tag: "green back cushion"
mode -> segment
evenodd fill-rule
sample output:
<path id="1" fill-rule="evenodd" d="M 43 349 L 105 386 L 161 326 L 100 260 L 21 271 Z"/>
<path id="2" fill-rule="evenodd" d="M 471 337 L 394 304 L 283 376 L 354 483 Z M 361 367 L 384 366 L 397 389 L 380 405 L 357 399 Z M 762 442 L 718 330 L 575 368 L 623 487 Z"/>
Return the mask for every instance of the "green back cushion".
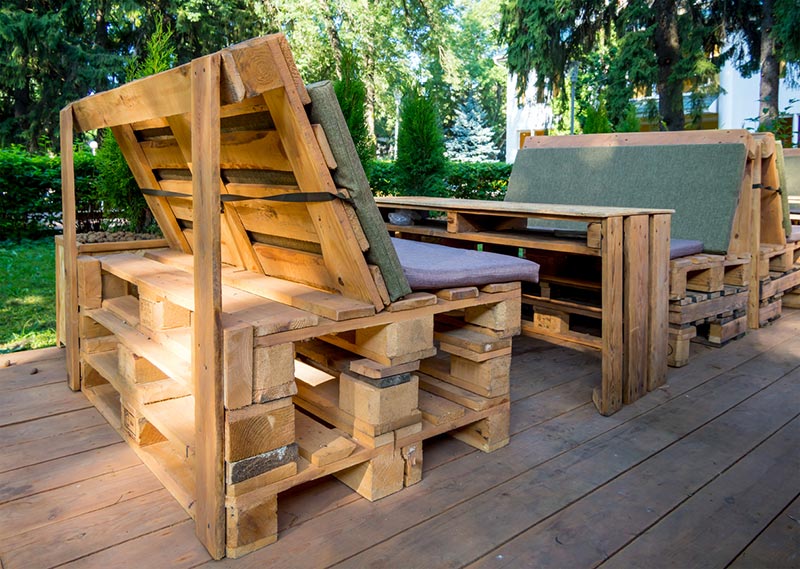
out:
<path id="1" fill-rule="evenodd" d="M 392 301 L 411 293 L 411 289 L 405 276 L 381 215 L 374 200 L 368 180 L 359 159 L 345 120 L 331 83 L 326 81 L 307 86 L 312 103 L 309 115 L 312 123 L 321 124 L 337 164 L 337 169 L 332 173 L 336 186 L 348 190 L 352 199 L 354 208 L 370 246 L 366 254 L 368 262 L 378 266 Z"/>
<path id="2" fill-rule="evenodd" d="M 672 221 L 672 236 L 676 238 L 702 241 L 707 252 L 727 252 L 744 173 L 746 150 L 744 144 L 706 144 L 701 145 L 677 145 L 523 149 L 519 151 L 509 180 L 505 201 L 538 203 L 675 209 Z M 567 222 L 535 220 L 535 226 L 575 228 Z"/>
<path id="3" fill-rule="evenodd" d="M 800 197 L 800 155 L 785 155 L 781 152 L 783 160 L 783 174 L 781 177 L 781 187 L 787 189 L 785 193 L 789 196 Z M 780 169 L 780 161 L 779 166 Z"/>

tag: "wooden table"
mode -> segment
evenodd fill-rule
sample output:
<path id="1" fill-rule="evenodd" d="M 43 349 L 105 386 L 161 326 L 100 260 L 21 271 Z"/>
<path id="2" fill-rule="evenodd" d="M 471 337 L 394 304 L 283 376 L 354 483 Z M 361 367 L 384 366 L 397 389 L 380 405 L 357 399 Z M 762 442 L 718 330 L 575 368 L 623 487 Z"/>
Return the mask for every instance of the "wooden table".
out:
<path id="1" fill-rule="evenodd" d="M 423 235 L 437 238 L 587 256 L 600 257 L 601 270 L 600 283 L 601 304 L 600 309 L 578 305 L 562 306 L 565 311 L 577 314 L 582 310 L 601 321 L 601 337 L 593 341 L 588 335 L 568 334 L 562 338 L 597 348 L 602 352 L 602 377 L 600 389 L 594 389 L 593 400 L 600 413 L 608 416 L 666 381 L 668 334 L 668 289 L 670 226 L 672 210 L 560 205 L 417 197 L 388 197 L 375 199 L 384 213 L 399 210 L 439 211 L 446 214 L 446 222 L 435 223 L 417 222 L 410 226 L 387 223 L 388 230 L 401 234 Z M 527 229 L 531 219 L 553 219 L 587 223 L 587 232 L 578 237 L 562 233 L 548 234 Z M 540 307 L 558 305 L 559 301 L 526 295 L 525 302 Z M 527 321 L 523 326 L 523 333 L 540 335 Z"/>

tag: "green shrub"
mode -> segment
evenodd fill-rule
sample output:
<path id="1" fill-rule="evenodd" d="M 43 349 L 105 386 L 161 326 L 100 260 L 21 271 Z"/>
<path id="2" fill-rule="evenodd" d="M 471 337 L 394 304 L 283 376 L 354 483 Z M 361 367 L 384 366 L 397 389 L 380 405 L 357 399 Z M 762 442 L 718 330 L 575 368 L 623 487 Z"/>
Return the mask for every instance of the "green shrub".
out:
<path id="1" fill-rule="evenodd" d="M 443 196 L 447 193 L 445 182 L 446 163 L 444 139 L 438 115 L 432 101 L 416 90 L 411 90 L 404 96 L 401 108 L 395 176 L 397 193 L 404 195 Z"/>
<path id="2" fill-rule="evenodd" d="M 344 51 L 342 59 L 342 78 L 333 83 L 335 93 L 357 151 L 358 156 L 364 169 L 368 175 L 371 165 L 375 159 L 376 152 L 375 145 L 370 136 L 366 118 L 366 87 L 363 81 L 359 77 L 355 55 L 350 51 Z"/>
<path id="3" fill-rule="evenodd" d="M 583 134 L 606 133 L 610 133 L 613 129 L 606 110 L 605 105 L 601 103 L 598 107 L 588 106 L 585 111 L 585 117 L 582 128 Z"/>
<path id="4" fill-rule="evenodd" d="M 512 165 L 501 162 L 447 162 L 444 171 L 445 185 L 445 196 L 466 199 L 477 199 L 500 200 L 504 198 Z M 385 161 L 373 161 L 371 168 L 371 172 L 369 177 L 371 188 L 376 195 L 399 195 L 396 163 Z"/>
<path id="5" fill-rule="evenodd" d="M 61 218 L 61 180 L 60 157 L 44 153 L 31 153 L 19 146 L 11 146 L 0 149 L 0 241 L 12 239 L 18 241 L 24 238 L 35 238 L 56 231 L 55 225 Z M 82 148 L 76 148 L 74 155 L 76 187 L 76 208 L 79 220 L 86 224 L 99 219 L 99 203 L 94 180 L 96 176 L 94 157 Z"/>

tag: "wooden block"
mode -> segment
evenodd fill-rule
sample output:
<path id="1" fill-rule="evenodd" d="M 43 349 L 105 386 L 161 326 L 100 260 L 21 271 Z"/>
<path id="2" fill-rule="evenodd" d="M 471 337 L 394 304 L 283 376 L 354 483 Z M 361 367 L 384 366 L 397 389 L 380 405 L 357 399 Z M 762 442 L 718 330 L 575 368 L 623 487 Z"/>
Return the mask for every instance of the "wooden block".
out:
<path id="1" fill-rule="evenodd" d="M 255 404 L 239 409 L 227 411 L 225 415 L 225 449 L 224 456 L 226 461 L 235 462 L 250 457 L 256 456 L 289 444 L 295 441 L 294 417 L 295 413 L 291 398 L 286 398 L 261 404 Z"/>
<path id="2" fill-rule="evenodd" d="M 226 409 L 238 409 L 249 405 L 253 402 L 254 394 L 253 380 L 254 366 L 253 358 L 254 354 L 254 330 L 252 326 L 244 323 L 231 327 L 226 327 L 223 331 L 223 389 L 224 405 Z"/>
<path id="3" fill-rule="evenodd" d="M 354 343 L 364 350 L 380 355 L 384 361 L 404 359 L 404 356 L 416 354 L 422 351 L 429 350 L 433 345 L 433 316 L 427 316 L 395 322 L 382 326 L 361 329 L 356 331 Z M 397 361 L 394 365 L 408 362 L 406 361 Z M 411 358 L 410 362 L 419 358 Z"/>
<path id="4" fill-rule="evenodd" d="M 77 256 L 78 292 L 78 303 L 80 307 L 88 309 L 100 308 L 102 304 L 102 288 L 101 265 L 99 261 L 93 257 L 87 256 Z"/>
<path id="5" fill-rule="evenodd" d="M 752 265 L 749 260 L 743 261 L 745 262 L 728 265 L 726 264 L 724 268 L 724 284 L 734 286 L 748 286 L 750 279 L 750 272 L 752 268 Z"/>
<path id="6" fill-rule="evenodd" d="M 512 351 L 511 347 L 505 348 L 491 352 L 477 353 L 457 346 L 453 346 L 445 343 L 441 343 L 438 349 L 442 352 L 448 353 L 477 363 L 486 361 L 495 358 L 508 355 L 510 357 Z"/>
<path id="7" fill-rule="evenodd" d="M 782 307 L 793 308 L 800 308 L 800 290 L 796 290 L 784 295 L 781 300 L 782 302 Z"/>
<path id="8" fill-rule="evenodd" d="M 293 343 L 286 343 L 273 346 L 256 346 L 253 352 L 253 402 L 259 403 L 290 396 L 296 394 L 294 367 L 295 352 Z"/>
<path id="9" fill-rule="evenodd" d="M 291 462 L 235 484 L 226 485 L 226 496 L 231 497 L 237 497 L 270 485 L 274 483 L 296 475 L 298 471 L 298 467 L 296 462 Z"/>
<path id="10" fill-rule="evenodd" d="M 156 331 L 160 330 L 191 326 L 191 312 L 187 309 L 162 298 L 151 296 L 145 296 L 143 293 L 144 289 L 140 287 L 139 310 L 140 325 L 147 329 Z"/>
<path id="11" fill-rule="evenodd" d="M 470 307 L 466 308 L 464 320 L 468 323 L 498 331 L 502 331 L 508 336 L 516 335 L 520 332 L 521 299 L 510 299 L 495 304 Z"/>
<path id="12" fill-rule="evenodd" d="M 747 332 L 747 320 L 746 315 L 738 318 L 722 324 L 712 322 L 709 327 L 708 341 L 717 344 L 723 344 Z"/>
<path id="13" fill-rule="evenodd" d="M 351 372 L 373 379 L 379 379 L 416 371 L 419 369 L 419 361 L 417 360 L 404 364 L 393 366 L 385 366 L 377 362 L 367 359 L 358 359 L 350 362 L 349 367 Z"/>
<path id="14" fill-rule="evenodd" d="M 110 331 L 98 323 L 93 319 L 84 315 L 79 315 L 79 336 L 81 340 L 88 338 L 97 338 L 112 335 Z"/>
<path id="15" fill-rule="evenodd" d="M 342 373 L 339 382 L 339 407 L 345 412 L 357 419 L 371 425 L 383 425 L 407 418 L 418 409 L 418 399 L 419 379 L 415 374 L 410 381 L 393 386 L 383 388 L 375 387 L 346 373 Z"/>
<path id="16" fill-rule="evenodd" d="M 472 298 L 476 298 L 480 295 L 477 287 L 460 287 L 458 288 L 453 288 L 440 290 L 435 294 L 440 298 L 449 301 L 460 300 Z"/>
<path id="17" fill-rule="evenodd" d="M 719 291 L 723 289 L 724 285 L 724 268 L 721 262 L 720 264 L 711 266 L 696 272 L 689 271 L 686 278 L 686 289 L 697 291 L 710 292 Z"/>
<path id="18" fill-rule="evenodd" d="M 278 534 L 277 495 L 273 495 L 253 504 L 244 498 L 230 498 L 226 500 L 226 556 L 232 558 L 237 558 L 277 541 Z"/>
<path id="19" fill-rule="evenodd" d="M 316 466 L 324 466 L 351 455 L 357 445 L 349 439 L 341 432 L 336 429 L 329 429 L 306 415 L 302 413 L 296 412 L 295 419 L 296 439 L 300 456 L 304 458 Z"/>
<path id="20" fill-rule="evenodd" d="M 396 432 L 407 427 L 417 428 L 413 425 L 419 425 L 422 419 L 420 411 L 416 409 L 406 416 L 389 422 L 378 424 L 372 424 L 357 418 L 352 418 L 352 424 L 354 437 L 361 443 L 363 439 L 357 436 L 360 433 L 372 438 L 376 439 L 384 434 L 393 434 L 392 431 Z"/>
<path id="21" fill-rule="evenodd" d="M 685 366 L 688 362 L 690 354 L 690 340 L 698 334 L 695 326 L 691 326 L 681 329 L 669 327 L 668 358 L 668 365 L 672 367 L 680 367 Z"/>
<path id="22" fill-rule="evenodd" d="M 128 282 L 112 274 L 102 270 L 101 276 L 102 284 L 102 299 L 109 299 L 128 295 L 129 291 Z"/>
<path id="23" fill-rule="evenodd" d="M 560 334 L 569 332 L 570 315 L 565 312 L 541 308 L 537 307 L 533 315 L 533 329 L 545 332 L 558 333 Z"/>
<path id="24" fill-rule="evenodd" d="M 296 463 L 298 458 L 298 452 L 297 445 L 293 443 L 267 452 L 260 455 L 251 457 L 235 462 L 227 462 L 225 466 L 226 470 L 226 484 L 230 485 L 239 483 L 290 463 Z"/>
<path id="25" fill-rule="evenodd" d="M 122 418 L 122 426 L 126 436 L 135 443 L 140 446 L 145 446 L 167 440 L 152 424 L 150 424 L 134 406 L 122 400 L 121 406 Z"/>
<path id="26" fill-rule="evenodd" d="M 416 444 L 407 446 L 401 449 L 401 455 L 405 461 L 404 478 L 404 485 L 407 487 L 422 481 L 422 469 L 423 455 L 422 442 Z"/>
<path id="27" fill-rule="evenodd" d="M 511 354 L 480 362 L 476 362 L 454 355 L 450 357 L 450 375 L 460 380 L 459 386 L 470 390 L 479 389 L 479 394 L 489 397 L 503 396 L 509 392 L 510 384 L 510 378 Z"/>
<path id="28" fill-rule="evenodd" d="M 118 370 L 119 374 L 130 382 L 135 383 L 143 383 L 162 380 L 168 377 L 166 374 L 147 360 L 132 352 L 123 344 L 119 344 L 117 352 L 118 356 Z"/>
<path id="29" fill-rule="evenodd" d="M 399 449 L 387 449 L 387 451 L 366 462 L 335 474 L 338 479 L 370 501 L 374 501 L 401 490 L 405 479 L 405 462 Z"/>
<path id="30" fill-rule="evenodd" d="M 395 432 L 388 428 L 383 434 L 375 435 L 364 432 L 364 430 L 354 428 L 352 435 L 355 440 L 361 445 L 367 448 L 374 449 L 382 446 L 394 444 L 395 440 Z"/>
<path id="31" fill-rule="evenodd" d="M 112 351 L 117 349 L 118 343 L 116 336 L 111 335 L 109 336 L 103 336 L 95 338 L 86 338 L 80 340 L 80 348 L 83 353 L 91 354 Z"/>
<path id="32" fill-rule="evenodd" d="M 491 452 L 507 445 L 509 441 L 510 415 L 510 403 L 504 403 L 496 412 L 481 420 L 453 432 L 451 436 L 484 452 Z"/>

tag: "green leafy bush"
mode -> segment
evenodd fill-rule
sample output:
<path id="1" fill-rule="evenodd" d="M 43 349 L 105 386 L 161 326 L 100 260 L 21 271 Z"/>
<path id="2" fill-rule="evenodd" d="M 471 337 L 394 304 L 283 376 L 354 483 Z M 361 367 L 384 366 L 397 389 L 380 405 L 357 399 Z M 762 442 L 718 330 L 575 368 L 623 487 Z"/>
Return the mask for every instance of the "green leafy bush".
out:
<path id="1" fill-rule="evenodd" d="M 370 167 L 375 158 L 376 152 L 375 144 L 371 139 L 366 118 L 366 102 L 367 96 L 366 87 L 358 72 L 356 57 L 352 51 L 345 51 L 342 55 L 342 78 L 333 83 L 335 93 L 346 121 L 350 133 L 363 168 L 369 174 Z"/>
<path id="2" fill-rule="evenodd" d="M 501 162 L 447 162 L 444 171 L 445 189 L 444 195 L 455 198 L 472 199 L 503 200 L 505 194 L 512 165 Z M 369 179 L 372 190 L 377 195 L 396 195 L 400 193 L 398 189 L 397 174 L 398 168 L 394 162 L 382 161 L 374 161 L 372 165 Z"/>
<path id="3" fill-rule="evenodd" d="M 32 238 L 56 232 L 56 224 L 61 218 L 61 180 L 60 157 L 46 153 L 32 153 L 15 145 L 0 149 L 0 241 L 12 239 L 18 241 L 24 238 Z M 95 183 L 96 173 L 94 157 L 82 148 L 76 148 L 74 155 L 76 186 L 76 208 L 79 220 L 79 230 L 89 230 L 91 223 L 98 223 L 100 206 Z"/>

